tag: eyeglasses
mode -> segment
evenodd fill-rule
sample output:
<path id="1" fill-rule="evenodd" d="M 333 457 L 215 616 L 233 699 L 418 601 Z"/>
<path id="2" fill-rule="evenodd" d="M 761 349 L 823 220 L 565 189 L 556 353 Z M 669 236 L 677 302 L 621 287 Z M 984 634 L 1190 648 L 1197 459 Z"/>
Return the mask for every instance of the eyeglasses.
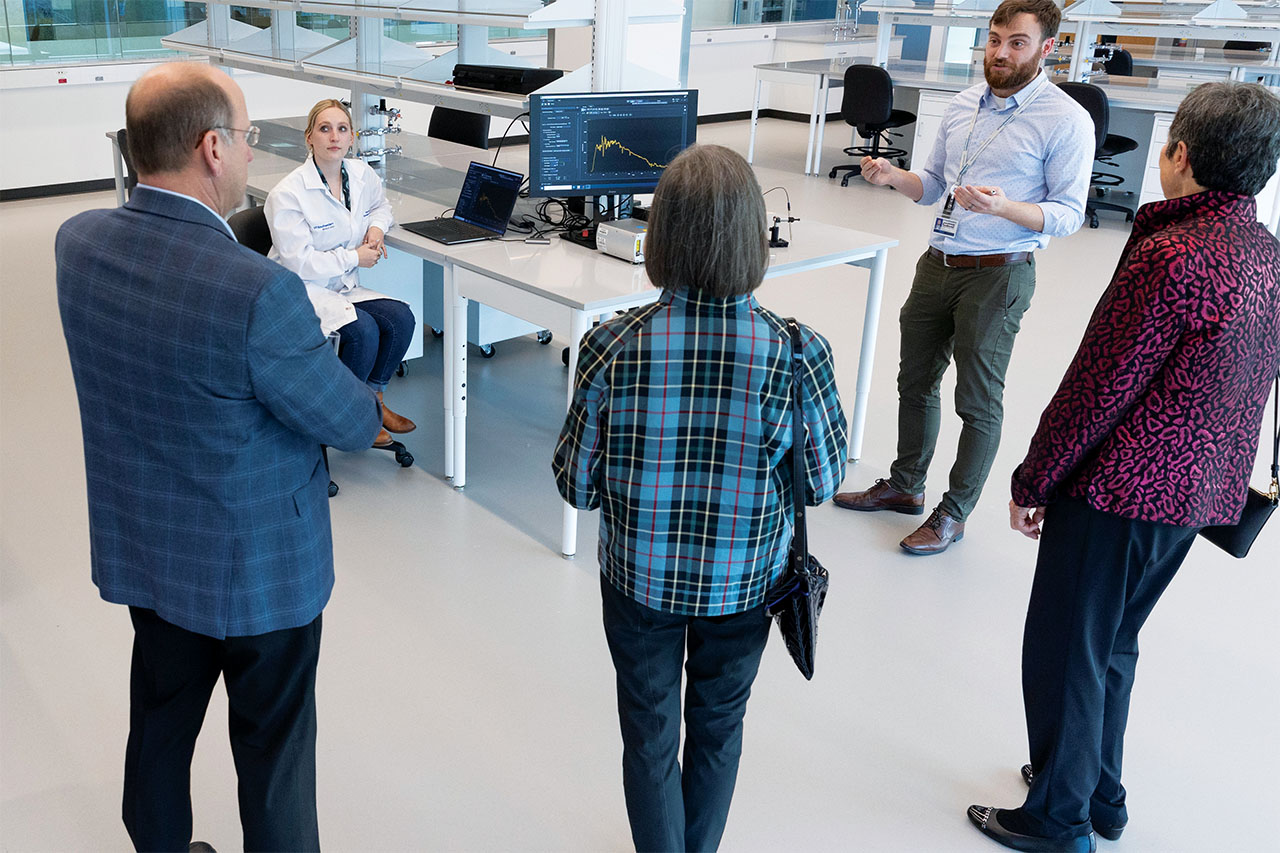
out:
<path id="1" fill-rule="evenodd" d="M 256 145 L 260 138 L 261 132 L 260 128 L 256 125 L 252 125 L 246 129 L 242 129 L 223 126 L 216 126 L 212 129 L 226 130 L 236 132 L 241 132 L 245 134 L 245 139 L 248 146 L 252 147 Z"/>

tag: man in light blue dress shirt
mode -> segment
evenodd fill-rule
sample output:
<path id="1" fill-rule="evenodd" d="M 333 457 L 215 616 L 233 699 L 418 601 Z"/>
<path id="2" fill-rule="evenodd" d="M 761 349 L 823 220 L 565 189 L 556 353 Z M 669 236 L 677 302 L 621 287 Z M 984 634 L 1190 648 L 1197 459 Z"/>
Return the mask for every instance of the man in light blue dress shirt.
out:
<path id="1" fill-rule="evenodd" d="M 1094 126 L 1087 112 L 1048 80 L 1040 67 L 1054 45 L 1061 12 L 1051 0 L 1005 0 L 992 15 L 984 61 L 985 82 L 959 93 L 948 106 L 932 153 L 920 171 L 901 170 L 884 159 L 863 158 L 860 172 L 870 184 L 891 186 L 919 203 L 936 207 L 928 251 L 918 260 L 912 289 L 900 313 L 901 341 L 898 450 L 888 478 L 863 491 L 837 494 L 833 502 L 846 509 L 924 514 L 925 480 L 940 428 L 940 382 L 953 356 L 957 374 L 956 409 L 963 422 L 956 462 L 951 469 L 948 489 L 925 523 L 900 543 L 912 554 L 937 554 L 963 537 L 965 520 L 977 501 L 999 445 L 1004 379 L 1016 334 L 1035 287 L 1034 250 L 1046 247 L 1051 236 L 1068 236 L 1083 224 L 1094 149 Z"/>

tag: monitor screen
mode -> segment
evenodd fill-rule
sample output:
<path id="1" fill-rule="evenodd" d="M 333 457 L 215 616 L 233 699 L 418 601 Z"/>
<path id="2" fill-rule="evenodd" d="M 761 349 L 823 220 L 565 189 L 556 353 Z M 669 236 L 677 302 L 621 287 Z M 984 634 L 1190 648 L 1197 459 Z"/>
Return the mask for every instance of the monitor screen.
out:
<path id="1" fill-rule="evenodd" d="M 455 218 L 501 233 L 505 231 L 524 179 L 519 173 L 478 163 L 471 162 L 455 210 Z"/>
<path id="2" fill-rule="evenodd" d="M 646 193 L 653 191 L 667 163 L 695 141 L 697 121 L 697 90 L 530 95 L 530 195 L 543 197 Z"/>

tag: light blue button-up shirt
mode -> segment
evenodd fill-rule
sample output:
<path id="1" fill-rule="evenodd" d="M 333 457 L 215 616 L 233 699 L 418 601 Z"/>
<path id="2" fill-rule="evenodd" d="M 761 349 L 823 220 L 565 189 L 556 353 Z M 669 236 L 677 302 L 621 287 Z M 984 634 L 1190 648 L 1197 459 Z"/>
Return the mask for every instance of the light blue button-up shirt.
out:
<path id="1" fill-rule="evenodd" d="M 1087 111 L 1059 89 L 1042 73 L 1001 105 L 985 81 L 960 92 L 947 106 L 937 140 L 923 170 L 915 171 L 924 186 L 920 204 L 939 206 L 956 181 L 975 108 L 978 112 L 969 147 L 970 160 L 986 140 L 1020 105 L 1027 104 L 1020 114 L 1007 124 L 971 165 L 962 180 L 967 185 L 1000 187 L 1009 200 L 1039 204 L 1044 216 L 1044 231 L 1037 232 L 998 216 L 970 212 L 956 205 L 952 214 L 959 222 L 954 238 L 931 232 L 930 245 L 948 254 L 988 254 L 1045 249 L 1051 236 L 1068 236 L 1083 224 L 1095 144 L 1094 124 Z"/>

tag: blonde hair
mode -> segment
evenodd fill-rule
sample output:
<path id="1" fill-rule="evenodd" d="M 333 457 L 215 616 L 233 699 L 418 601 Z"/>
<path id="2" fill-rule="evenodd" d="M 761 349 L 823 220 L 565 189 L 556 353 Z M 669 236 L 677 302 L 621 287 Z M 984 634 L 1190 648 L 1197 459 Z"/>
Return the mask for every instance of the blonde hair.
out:
<path id="1" fill-rule="evenodd" d="M 339 108 L 347 118 L 348 125 L 352 125 L 352 130 L 354 135 L 354 128 L 351 113 L 347 106 L 339 100 L 330 98 L 318 101 L 309 111 L 307 124 L 304 134 L 304 142 L 310 151 L 310 145 L 308 138 L 314 129 L 320 114 L 329 108 Z"/>

